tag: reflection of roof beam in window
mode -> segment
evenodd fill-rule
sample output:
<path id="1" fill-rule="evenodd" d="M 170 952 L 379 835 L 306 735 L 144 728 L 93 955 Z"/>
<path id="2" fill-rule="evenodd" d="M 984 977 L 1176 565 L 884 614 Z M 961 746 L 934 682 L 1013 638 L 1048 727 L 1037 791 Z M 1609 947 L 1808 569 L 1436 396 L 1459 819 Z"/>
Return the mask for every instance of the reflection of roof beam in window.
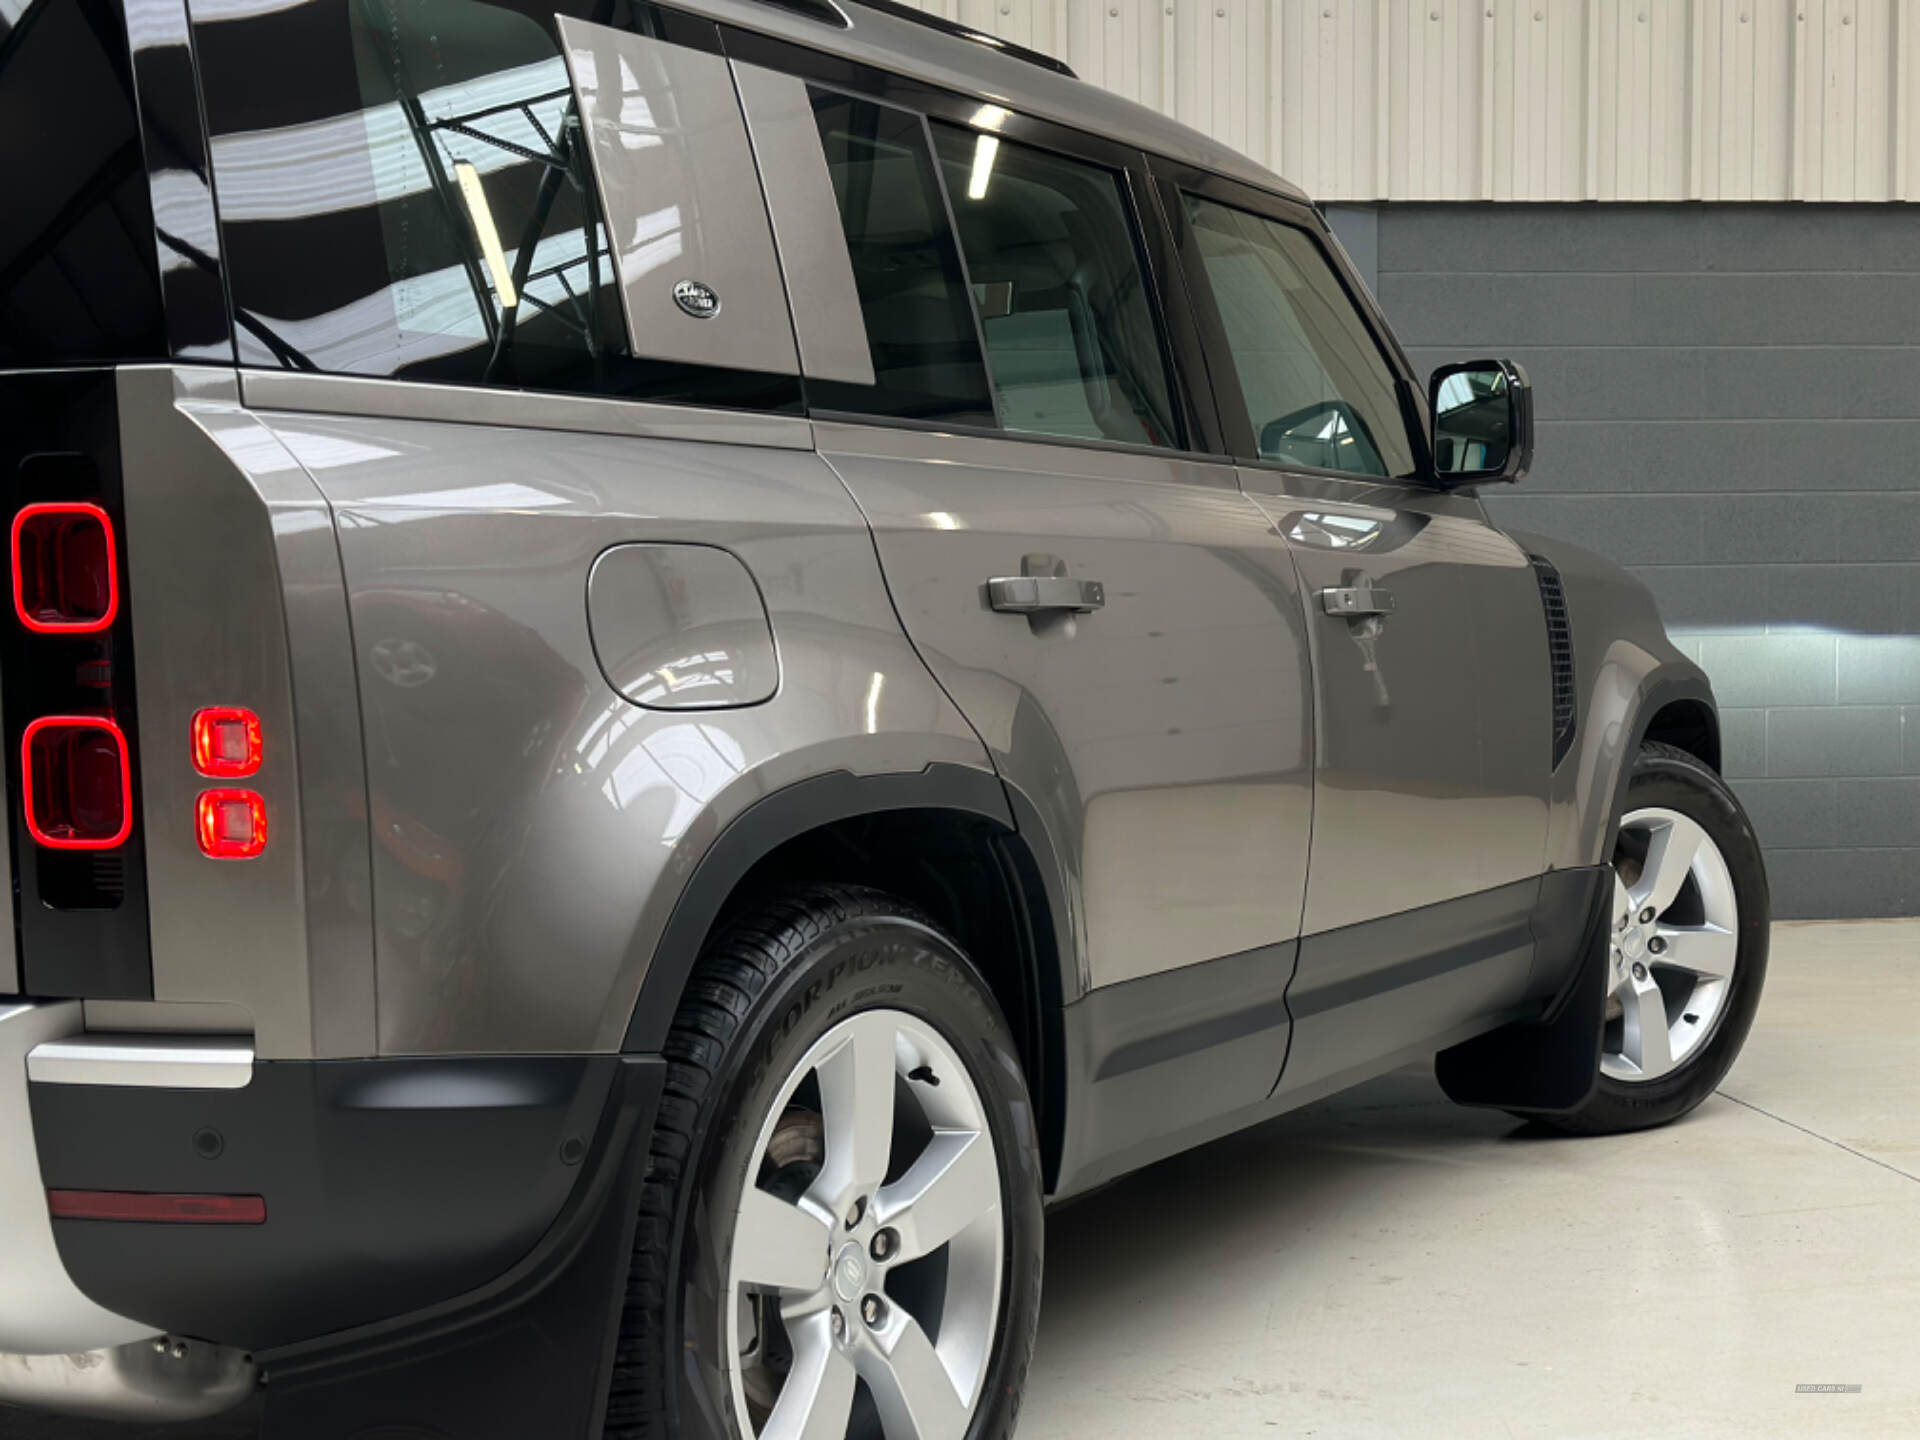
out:
<path id="1" fill-rule="evenodd" d="M 391 103 L 340 116 L 273 130 L 236 133 L 215 138 L 211 144 L 222 218 L 228 222 L 291 219 L 361 208 L 431 191 L 433 184 L 400 104 Z M 470 126 L 520 149 L 545 154 L 551 149 L 546 138 L 514 107 L 529 102 L 548 136 L 557 136 L 572 98 L 565 62 L 555 59 L 500 72 L 424 94 L 419 102 L 431 121 L 492 111 Z M 449 166 L 464 159 L 484 175 L 528 162 L 523 155 L 473 135 L 438 128 L 433 132 Z"/>
<path id="2" fill-rule="evenodd" d="M 155 172 L 149 177 L 157 231 L 190 244 L 203 255 L 216 255 L 220 248 L 217 234 L 211 222 L 212 210 L 208 204 L 206 184 L 198 177 L 178 169 Z M 162 260 L 162 268 L 169 271 L 192 267 L 192 259 L 167 249 Z"/>
<path id="3" fill-rule="evenodd" d="M 466 269 L 455 266 L 408 278 L 324 314 L 302 319 L 277 318 L 272 322 L 276 333 L 324 371 L 365 372 L 370 364 L 383 373 L 417 362 L 465 350 L 488 340 L 486 326 L 477 312 Z M 586 273 L 584 235 L 572 230 L 543 240 L 535 248 L 534 276 L 527 284 L 522 298 L 542 302 L 564 311 L 569 304 L 569 284 L 574 295 L 585 295 Z M 509 252 L 506 259 L 511 266 L 518 252 Z"/>

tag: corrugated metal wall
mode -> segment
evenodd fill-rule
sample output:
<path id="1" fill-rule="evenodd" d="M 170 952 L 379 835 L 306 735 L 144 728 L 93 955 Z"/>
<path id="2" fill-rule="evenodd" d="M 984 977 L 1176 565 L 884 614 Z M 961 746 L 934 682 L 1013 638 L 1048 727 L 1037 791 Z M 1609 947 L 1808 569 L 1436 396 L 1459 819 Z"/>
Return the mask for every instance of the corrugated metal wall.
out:
<path id="1" fill-rule="evenodd" d="M 923 8 L 1065 59 L 1084 78 L 1171 114 L 1260 160 L 1325 200 L 1920 200 L 1920 0 L 911 0 Z"/>

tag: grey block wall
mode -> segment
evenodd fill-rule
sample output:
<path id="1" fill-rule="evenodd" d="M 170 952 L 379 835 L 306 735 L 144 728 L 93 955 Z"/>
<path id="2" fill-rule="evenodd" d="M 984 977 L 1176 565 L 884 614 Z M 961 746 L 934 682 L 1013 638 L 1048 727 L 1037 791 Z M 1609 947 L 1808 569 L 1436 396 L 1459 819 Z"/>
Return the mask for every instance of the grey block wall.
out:
<path id="1" fill-rule="evenodd" d="M 1920 914 L 1920 210 L 1899 206 L 1409 205 L 1334 212 L 1335 222 L 1420 368 L 1487 353 L 1517 357 L 1534 379 L 1540 435 L 1536 470 L 1521 488 L 1488 496 L 1503 523 L 1566 537 L 1629 565 L 1652 586 L 1671 631 L 1710 673 L 1724 709 L 1726 768 L 1768 848 L 1776 914 L 1786 919 Z"/>

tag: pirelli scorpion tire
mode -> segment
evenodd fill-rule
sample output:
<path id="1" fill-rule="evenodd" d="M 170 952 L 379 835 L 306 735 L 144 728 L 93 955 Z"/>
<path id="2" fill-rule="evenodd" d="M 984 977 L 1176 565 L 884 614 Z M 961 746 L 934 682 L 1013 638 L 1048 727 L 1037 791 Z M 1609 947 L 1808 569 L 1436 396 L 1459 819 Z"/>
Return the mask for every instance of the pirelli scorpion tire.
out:
<path id="1" fill-rule="evenodd" d="M 1039 1310 L 1042 1257 L 1041 1172 L 1033 1116 L 1014 1042 L 990 992 L 958 945 L 910 907 L 874 890 L 814 885 L 782 892 L 736 918 L 711 944 L 692 977 L 668 1042 L 666 1095 L 650 1153 L 604 1434 L 630 1440 L 999 1440 L 1013 1434 Z"/>
<path id="2" fill-rule="evenodd" d="M 1636 759 L 1619 824 L 1609 942 L 1609 993 L 1597 1089 L 1585 1107 L 1548 1122 L 1575 1133 L 1615 1133 L 1667 1123 L 1693 1110 L 1723 1080 L 1746 1039 L 1759 1003 L 1769 954 L 1770 892 L 1758 840 L 1742 807 L 1720 776 L 1693 755 L 1664 744 L 1648 743 Z"/>

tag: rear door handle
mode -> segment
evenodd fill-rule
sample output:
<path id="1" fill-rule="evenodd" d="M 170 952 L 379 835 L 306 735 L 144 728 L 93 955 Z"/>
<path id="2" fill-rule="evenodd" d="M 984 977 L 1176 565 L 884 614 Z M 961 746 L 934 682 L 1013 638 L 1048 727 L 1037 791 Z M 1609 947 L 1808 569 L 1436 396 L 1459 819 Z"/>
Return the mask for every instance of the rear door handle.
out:
<path id="1" fill-rule="evenodd" d="M 989 605 L 995 612 L 1030 615 L 1052 612 L 1087 613 L 1104 607 L 1104 586 L 1099 581 L 1049 576 L 992 577 L 987 583 Z"/>
<path id="2" fill-rule="evenodd" d="M 1319 596 L 1325 613 L 1345 617 L 1362 617 L 1387 615 L 1395 610 L 1395 602 L 1392 593 L 1367 582 L 1352 586 L 1321 589 Z"/>

